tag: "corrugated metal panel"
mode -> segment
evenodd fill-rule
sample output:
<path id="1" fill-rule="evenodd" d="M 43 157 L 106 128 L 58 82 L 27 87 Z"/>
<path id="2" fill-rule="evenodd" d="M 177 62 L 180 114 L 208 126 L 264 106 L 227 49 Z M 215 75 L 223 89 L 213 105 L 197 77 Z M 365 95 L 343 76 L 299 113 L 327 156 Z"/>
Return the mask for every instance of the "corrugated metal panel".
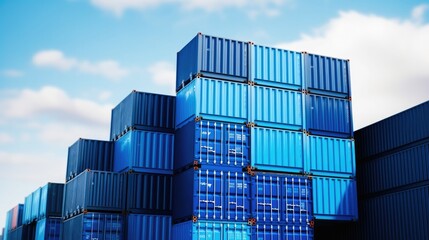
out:
<path id="1" fill-rule="evenodd" d="M 171 234 L 172 220 L 171 216 L 156 215 L 136 214 L 129 214 L 127 217 L 127 239 L 143 239 L 152 240 L 150 239 L 157 240 L 171 240 Z"/>
<path id="2" fill-rule="evenodd" d="M 41 196 L 39 216 L 38 219 L 41 219 L 47 217 L 61 217 L 62 215 L 63 193 L 64 188 L 64 184 L 54 183 L 47 183 L 41 190 Z"/>
<path id="3" fill-rule="evenodd" d="M 6 223 L 5 225 L 6 231 L 10 231 L 22 225 L 23 213 L 24 209 L 24 205 L 22 204 L 18 204 L 18 205 L 8 211 L 6 215 Z"/>
<path id="4" fill-rule="evenodd" d="M 179 128 L 191 120 L 197 117 L 200 117 L 204 119 L 239 123 L 243 123 L 247 121 L 248 117 L 248 96 L 249 86 L 246 84 L 203 78 L 196 78 L 187 86 L 177 93 L 177 99 L 176 106 L 177 110 L 176 115 L 176 128 Z"/>
<path id="5" fill-rule="evenodd" d="M 403 186 L 420 183 L 420 182 L 429 180 L 429 142 L 421 145 L 414 147 L 369 161 L 364 161 L 358 165 L 358 185 L 359 195 L 371 194 L 384 191 L 389 190 Z"/>
<path id="6" fill-rule="evenodd" d="M 173 179 L 172 175 L 165 175 L 141 173 L 129 173 L 128 175 L 127 194 L 127 211 L 134 213 L 143 213 L 166 214 L 171 214 L 172 208 L 172 191 Z"/>
<path id="7" fill-rule="evenodd" d="M 63 217 L 67 218 L 78 214 L 84 211 L 122 211 L 125 207 L 125 203 L 126 175 L 117 173 L 100 171 L 85 171 L 67 183 L 66 184 L 64 190 L 64 198 Z"/>
<path id="8" fill-rule="evenodd" d="M 110 139 L 114 139 L 120 136 L 131 128 L 141 130 L 148 130 L 164 132 L 173 132 L 175 125 L 175 109 L 176 105 L 174 96 L 163 95 L 157 94 L 133 91 L 112 110 Z"/>
<path id="9" fill-rule="evenodd" d="M 23 221 L 24 224 L 30 223 L 31 221 L 32 202 L 32 193 L 30 193 L 25 199 L 24 204 Z"/>
<path id="10" fill-rule="evenodd" d="M 124 239 L 123 234 L 123 217 L 121 214 L 101 213 L 89 213 L 85 214 L 81 214 L 63 222 L 63 230 L 62 239 L 65 240 L 89 239 L 110 240 L 120 240 Z"/>
<path id="11" fill-rule="evenodd" d="M 40 188 L 39 188 L 33 192 L 32 195 L 32 205 L 31 209 L 30 222 L 38 219 L 40 210 L 41 194 L 42 189 Z"/>
<path id="12" fill-rule="evenodd" d="M 429 101 L 428 101 L 421 104 L 378 122 L 355 132 L 357 159 L 358 161 L 362 161 L 372 156 L 396 149 L 409 144 L 422 140 L 429 140 L 429 114 Z"/>
<path id="13" fill-rule="evenodd" d="M 19 227 L 14 230 L 13 230 L 7 234 L 7 235 L 6 239 L 9 240 L 19 240 L 23 239 L 24 234 L 23 233 L 23 229 L 24 227 L 22 226 L 20 227 Z"/>
<path id="14" fill-rule="evenodd" d="M 61 229 L 62 223 L 62 219 L 60 218 L 45 218 L 43 219 L 38 221 L 36 227 L 36 229 L 35 240 L 60 240 Z"/>
<path id="15" fill-rule="evenodd" d="M 244 167 L 249 165 L 249 129 L 243 124 L 237 124 L 203 120 L 198 122 L 190 122 L 185 125 L 176 131 L 175 152 L 175 169 L 179 169 L 193 163 L 195 160 L 204 165 L 239 167 Z"/>
<path id="16" fill-rule="evenodd" d="M 194 218 L 206 220 L 228 220 L 246 221 L 250 215 L 250 190 L 248 184 L 250 180 L 249 175 L 241 171 L 200 169 L 196 170 L 191 169 L 174 176 L 174 185 L 173 220 L 180 220 Z"/>
<path id="17" fill-rule="evenodd" d="M 172 237 L 173 240 L 250 240 L 251 234 L 251 227 L 247 223 L 239 222 L 210 221 L 200 221 L 196 222 L 189 221 L 173 225 L 172 232 L 173 232 Z"/>
<path id="18" fill-rule="evenodd" d="M 251 129 L 251 165 L 261 170 L 269 170 L 287 172 L 294 172 L 296 173 L 304 171 L 303 148 L 303 133 L 299 132 L 266 128 L 255 127 Z"/>
<path id="19" fill-rule="evenodd" d="M 302 53 L 291 51 L 269 47 L 258 45 L 252 45 L 252 80 L 258 84 L 276 87 L 286 88 L 298 90 L 303 88 L 303 64 Z"/>
<path id="20" fill-rule="evenodd" d="M 285 237 L 282 239 L 293 240 L 301 240 L 303 239 L 310 240 L 314 239 L 314 229 L 308 226 L 303 226 L 299 225 L 295 226 L 294 225 L 290 226 L 291 225 L 286 225 L 285 228 L 283 237 Z"/>
<path id="21" fill-rule="evenodd" d="M 66 181 L 71 179 L 87 169 L 103 171 L 112 171 L 113 151 L 113 142 L 96 140 L 82 139 L 78 139 L 73 145 L 69 147 L 68 152 L 67 168 L 66 177 Z"/>
<path id="22" fill-rule="evenodd" d="M 329 220 L 357 220 L 358 216 L 357 207 L 357 196 L 356 181 L 351 179 L 322 177 L 313 177 L 313 196 L 314 216 L 316 219 Z"/>
<path id="23" fill-rule="evenodd" d="M 282 226 L 278 224 L 265 224 L 259 223 L 252 227 L 252 235 L 251 239 L 254 240 L 283 240 L 282 234 L 283 235 L 284 226 Z"/>
<path id="24" fill-rule="evenodd" d="M 309 94 L 306 98 L 307 123 L 306 128 L 311 134 L 335 137 L 348 138 L 353 136 L 352 112 L 351 105 L 351 101 L 345 99 L 341 99 L 330 97 L 314 95 Z"/>
<path id="25" fill-rule="evenodd" d="M 306 84 L 308 89 L 311 93 L 324 94 L 339 97 L 346 97 L 351 95 L 350 84 L 349 61 L 335 58 L 322 56 L 314 54 L 305 54 L 305 68 Z"/>
<path id="26" fill-rule="evenodd" d="M 254 122 L 256 125 L 261 126 L 278 128 L 295 130 L 299 130 L 303 128 L 303 121 L 304 117 L 303 106 L 303 97 L 301 92 L 268 87 L 256 86 L 251 88 L 252 93 L 251 101 L 252 111 L 251 122 Z"/>
<path id="27" fill-rule="evenodd" d="M 235 81 L 246 81 L 248 78 L 249 56 L 249 44 L 245 42 L 222 38 L 199 34 L 194 38 L 184 48 L 177 53 L 176 86 L 176 90 L 178 90 L 185 85 L 197 74 L 209 77 L 224 79 Z"/>
<path id="28" fill-rule="evenodd" d="M 354 177 L 356 173 L 355 148 L 354 140 L 317 136 L 307 136 L 307 149 L 306 153 L 309 164 L 309 169 L 305 170 L 315 175 L 342 177 Z"/>
<path id="29" fill-rule="evenodd" d="M 113 170 L 116 172 L 122 172 L 131 170 L 139 172 L 166 173 L 172 173 L 173 168 L 174 140 L 174 134 L 168 133 L 154 132 L 134 130 L 127 133 L 115 142 L 113 164 Z"/>

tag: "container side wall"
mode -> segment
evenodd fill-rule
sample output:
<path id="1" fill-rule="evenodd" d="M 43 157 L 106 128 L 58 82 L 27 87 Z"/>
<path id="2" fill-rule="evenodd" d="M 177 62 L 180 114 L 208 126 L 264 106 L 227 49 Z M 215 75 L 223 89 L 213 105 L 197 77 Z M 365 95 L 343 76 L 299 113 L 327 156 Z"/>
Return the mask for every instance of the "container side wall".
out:
<path id="1" fill-rule="evenodd" d="M 171 229 L 172 221 L 171 216 L 154 215 L 136 214 L 129 214 L 127 217 L 127 239 L 160 239 L 171 240 Z"/>

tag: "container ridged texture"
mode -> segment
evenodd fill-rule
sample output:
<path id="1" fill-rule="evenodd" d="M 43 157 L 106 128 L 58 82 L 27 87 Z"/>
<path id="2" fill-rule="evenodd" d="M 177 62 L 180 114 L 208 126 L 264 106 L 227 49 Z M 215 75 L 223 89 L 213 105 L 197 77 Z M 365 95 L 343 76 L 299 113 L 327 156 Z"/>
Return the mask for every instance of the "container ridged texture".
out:
<path id="1" fill-rule="evenodd" d="M 255 127 L 251 129 L 251 165 L 261 170 L 269 170 L 287 172 L 293 172 L 297 173 L 304 170 L 303 149 L 303 136 L 302 132 L 299 132 L 283 130 L 266 128 Z"/>
<path id="2" fill-rule="evenodd" d="M 239 83 L 203 78 L 196 78 L 187 86 L 177 93 L 177 99 L 176 128 L 179 128 L 184 125 L 187 121 L 192 120 L 196 117 L 201 117 L 207 120 L 214 120 L 238 123 L 243 123 L 247 121 L 248 117 L 248 85 Z"/>
<path id="3" fill-rule="evenodd" d="M 4 236 L 4 240 L 17 240 L 26 239 L 22 237 L 24 236 L 23 231 L 24 226 L 21 226 L 17 228 L 16 229 L 11 231 L 12 232 L 6 233 L 8 234 Z"/>
<path id="4" fill-rule="evenodd" d="M 6 218 L 6 222 L 5 227 L 6 231 L 10 231 L 22 225 L 23 213 L 24 209 L 24 205 L 23 204 L 19 204 L 7 212 Z"/>
<path id="5" fill-rule="evenodd" d="M 39 217 L 40 206 L 41 194 L 42 189 L 40 187 L 25 198 L 24 209 L 23 223 L 26 224 L 30 223 L 37 220 Z"/>
<path id="6" fill-rule="evenodd" d="M 297 90 L 302 89 L 303 80 L 303 66 L 302 53 L 291 51 L 269 47 L 258 45 L 252 45 L 252 80 L 258 84 L 269 86 L 292 89 Z"/>
<path id="7" fill-rule="evenodd" d="M 168 133 L 134 130 L 127 133 L 115 142 L 114 146 L 113 170 L 116 172 L 122 172 L 131 170 L 139 172 L 166 173 L 172 173 L 173 168 L 174 140 L 174 134 Z"/>
<path id="8" fill-rule="evenodd" d="M 49 183 L 42 187 L 41 194 L 40 208 L 39 215 L 38 219 L 42 219 L 46 217 L 61 217 L 62 215 L 63 193 L 64 188 L 64 184 L 54 183 Z"/>
<path id="9" fill-rule="evenodd" d="M 307 226 L 295 225 L 289 225 L 267 224 L 258 224 L 252 227 L 252 240 L 306 240 L 310 240 L 314 239 L 314 231 L 311 227 Z"/>
<path id="10" fill-rule="evenodd" d="M 173 96 L 164 95 L 149 93 L 133 91 L 112 110 L 111 123 L 111 130 L 110 139 L 114 139 L 121 135 L 125 131 L 131 127 L 136 129 L 169 132 L 173 132 L 175 125 L 175 97 Z"/>
<path id="11" fill-rule="evenodd" d="M 246 81 L 248 78 L 249 44 L 245 42 L 199 34 L 195 38 L 190 41 L 182 50 L 177 53 L 176 86 L 176 90 L 180 89 L 183 86 L 198 73 L 204 76 L 209 77 L 225 79 L 236 81 Z"/>
<path id="12" fill-rule="evenodd" d="M 24 204 L 23 219 L 23 223 L 25 224 L 29 223 L 31 218 L 32 202 L 32 194 L 30 194 L 26 197 L 25 198 Z"/>
<path id="13" fill-rule="evenodd" d="M 127 239 L 136 239 L 161 240 L 171 240 L 171 234 L 172 220 L 171 216 L 156 215 L 136 214 L 129 214 L 127 217 Z"/>
<path id="14" fill-rule="evenodd" d="M 354 177 L 356 173 L 355 148 L 354 140 L 316 136 L 307 136 L 308 146 L 306 153 L 310 168 L 306 171 L 316 175 L 342 177 Z"/>
<path id="15" fill-rule="evenodd" d="M 36 229 L 35 240 L 60 240 L 61 231 L 62 223 L 62 219 L 60 218 L 45 218 L 43 219 L 38 221 L 36 225 Z"/>
<path id="16" fill-rule="evenodd" d="M 190 221 L 185 222 L 173 225 L 172 232 L 172 240 L 251 240 L 251 227 L 245 222 L 203 221 L 198 221 L 194 223 Z"/>

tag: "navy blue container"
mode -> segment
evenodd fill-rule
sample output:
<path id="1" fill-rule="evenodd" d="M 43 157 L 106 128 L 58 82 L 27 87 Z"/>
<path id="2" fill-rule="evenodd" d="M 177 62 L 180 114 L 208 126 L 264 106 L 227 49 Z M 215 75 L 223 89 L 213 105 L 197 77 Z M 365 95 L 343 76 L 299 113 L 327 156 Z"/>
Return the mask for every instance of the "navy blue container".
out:
<path id="1" fill-rule="evenodd" d="M 183 88 L 186 84 L 198 74 L 206 77 L 224 79 L 234 81 L 239 81 L 244 82 L 248 80 L 249 76 L 249 60 L 250 56 L 249 51 L 249 43 L 245 42 L 222 38 L 205 35 L 200 33 L 195 37 L 182 49 L 177 53 L 176 84 L 176 90 Z"/>
<path id="2" fill-rule="evenodd" d="M 302 239 L 309 240 L 314 239 L 314 229 L 307 225 L 288 225 L 271 223 L 271 224 L 267 223 L 265 224 L 261 223 L 252 227 L 252 240 L 304 240 Z"/>
<path id="3" fill-rule="evenodd" d="M 163 95 L 157 94 L 133 91 L 112 110 L 110 139 L 114 140 L 126 133 L 129 129 L 146 130 L 164 132 L 173 132 L 175 127 L 175 109 L 176 105 L 174 96 Z"/>
<path id="4" fill-rule="evenodd" d="M 237 124 L 203 120 L 196 122 L 192 121 L 176 131 L 174 168 L 179 169 L 197 161 L 201 165 L 225 166 L 242 168 L 249 165 L 249 129 L 243 124 Z"/>
<path id="5" fill-rule="evenodd" d="M 64 184 L 54 183 L 49 183 L 42 187 L 41 190 L 41 197 L 39 215 L 38 220 L 48 217 L 61 217 L 62 215 L 63 193 L 64 188 Z"/>
<path id="6" fill-rule="evenodd" d="M 36 229 L 35 240 L 60 240 L 62 222 L 62 218 L 45 218 L 38 221 L 37 222 Z"/>
<path id="7" fill-rule="evenodd" d="M 96 140 L 82 139 L 78 139 L 73 145 L 69 147 L 68 151 L 68 155 L 66 175 L 66 181 L 68 181 L 87 169 L 103 171 L 112 171 L 113 155 L 113 142 Z"/>
<path id="8" fill-rule="evenodd" d="M 88 213 L 84 214 L 80 214 L 63 222 L 63 229 L 62 240 L 69 240 L 86 239 L 90 240 L 94 239 L 107 240 L 120 240 L 124 239 L 123 232 L 124 227 L 123 218 L 123 214 L 105 213 Z"/>
<path id="9" fill-rule="evenodd" d="M 131 240 L 133 239 L 164 240 L 170 240 L 171 238 L 172 219 L 171 216 L 163 215 L 158 215 L 136 214 L 128 214 L 127 217 L 127 239 Z"/>

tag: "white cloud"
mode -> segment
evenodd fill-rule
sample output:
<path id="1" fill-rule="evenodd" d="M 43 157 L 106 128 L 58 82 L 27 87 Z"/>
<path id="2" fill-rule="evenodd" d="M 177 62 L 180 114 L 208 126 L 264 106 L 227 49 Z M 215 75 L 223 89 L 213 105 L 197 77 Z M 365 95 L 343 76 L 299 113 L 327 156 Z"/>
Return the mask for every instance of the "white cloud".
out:
<path id="1" fill-rule="evenodd" d="M 152 81 L 157 85 L 161 86 L 168 87 L 168 92 L 165 94 L 170 94 L 174 95 L 175 93 L 175 85 L 176 73 L 175 66 L 169 62 L 161 61 L 153 64 L 147 68 L 147 70 L 150 76 Z"/>
<path id="2" fill-rule="evenodd" d="M 427 10 L 428 10 L 429 6 L 428 4 L 423 4 L 418 6 L 413 9 L 411 14 L 412 18 L 413 21 L 417 23 L 422 23 L 423 21 L 424 15 Z"/>
<path id="3" fill-rule="evenodd" d="M 279 47 L 301 51 L 307 51 L 330 56 L 351 59 L 351 74 L 355 130 L 422 102 L 428 100 L 429 84 L 429 59 L 427 55 L 429 51 L 429 24 L 419 24 L 412 20 L 403 20 L 386 18 L 374 15 L 363 14 L 355 11 L 339 12 L 339 16 L 331 20 L 320 28 L 309 34 L 303 34 L 298 41 L 278 44 Z"/>
<path id="4" fill-rule="evenodd" d="M 21 77 L 25 74 L 23 72 L 15 69 L 9 69 L 2 71 L 2 75 L 6 76 L 7 77 L 14 78 Z"/>
<path id="5" fill-rule="evenodd" d="M 98 98 L 99 100 L 104 101 L 109 99 L 112 95 L 113 94 L 109 91 L 103 91 L 99 93 Z"/>
<path id="6" fill-rule="evenodd" d="M 129 74 L 129 70 L 123 67 L 117 62 L 113 60 L 104 60 L 96 62 L 92 62 L 87 60 L 82 60 L 69 57 L 65 56 L 64 53 L 58 50 L 44 50 L 39 52 L 34 55 L 32 60 L 34 65 L 41 67 L 45 67 L 52 68 L 64 71 L 71 70 L 76 70 L 85 73 L 102 76 L 107 78 L 116 80 L 125 77 Z"/>
<path id="7" fill-rule="evenodd" d="M 0 133 L 0 144 L 11 143 L 15 140 L 8 134 L 4 133 Z"/>

